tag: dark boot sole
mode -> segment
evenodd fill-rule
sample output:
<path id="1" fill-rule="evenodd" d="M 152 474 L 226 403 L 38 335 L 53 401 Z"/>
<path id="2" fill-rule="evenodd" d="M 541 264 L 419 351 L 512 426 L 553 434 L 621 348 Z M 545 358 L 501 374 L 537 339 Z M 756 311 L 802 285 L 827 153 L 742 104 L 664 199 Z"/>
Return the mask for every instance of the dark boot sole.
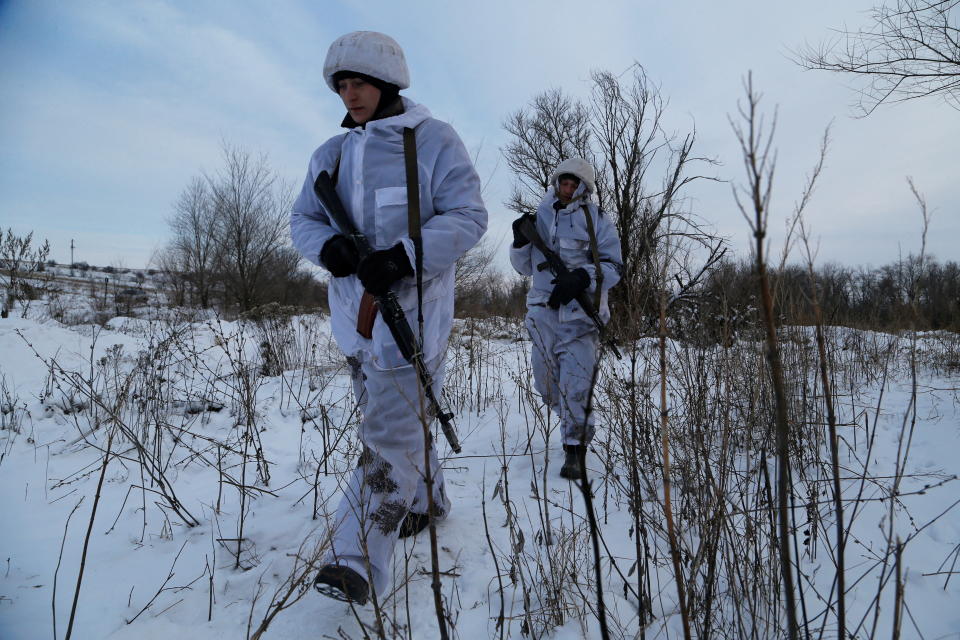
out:
<path id="1" fill-rule="evenodd" d="M 366 601 L 356 601 L 341 590 L 331 585 L 323 583 L 316 583 L 314 586 L 317 592 L 324 596 L 328 597 L 335 600 L 348 603 L 355 602 L 361 606 L 366 604 Z"/>
<path id="2" fill-rule="evenodd" d="M 343 576 L 337 575 L 324 575 L 327 569 L 325 566 L 320 572 L 314 582 L 314 587 L 318 593 L 325 596 L 342 602 L 355 603 L 361 606 L 365 605 L 368 600 L 368 593 L 361 595 L 359 593 L 352 595 L 348 592 L 348 587 Z M 362 588 L 368 592 L 369 587 L 364 579 Z M 362 580 L 358 574 L 352 573 Z M 328 580 L 323 580 L 324 576 Z M 356 591 L 360 591 L 359 587 Z"/>

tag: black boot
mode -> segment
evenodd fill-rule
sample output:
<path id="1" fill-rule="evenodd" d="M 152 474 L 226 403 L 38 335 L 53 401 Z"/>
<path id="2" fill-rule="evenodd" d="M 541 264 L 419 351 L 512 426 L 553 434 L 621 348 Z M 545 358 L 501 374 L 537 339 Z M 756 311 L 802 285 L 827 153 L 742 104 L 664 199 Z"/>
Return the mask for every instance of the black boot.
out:
<path id="1" fill-rule="evenodd" d="M 315 578 L 314 587 L 321 594 L 331 598 L 345 602 L 353 602 L 362 606 L 366 604 L 369 594 L 368 582 L 358 573 L 349 567 L 330 564 L 322 567 Z"/>
<path id="2" fill-rule="evenodd" d="M 428 515 L 411 512 L 409 512 L 402 522 L 399 528 L 399 537 L 404 538 L 414 536 L 426 529 L 429 524 L 430 520 Z"/>
<path id="3" fill-rule="evenodd" d="M 570 480 L 578 480 L 581 476 L 581 466 L 580 464 L 581 456 L 585 454 L 586 449 L 585 445 L 564 445 L 565 459 L 560 471 L 560 477 Z"/>

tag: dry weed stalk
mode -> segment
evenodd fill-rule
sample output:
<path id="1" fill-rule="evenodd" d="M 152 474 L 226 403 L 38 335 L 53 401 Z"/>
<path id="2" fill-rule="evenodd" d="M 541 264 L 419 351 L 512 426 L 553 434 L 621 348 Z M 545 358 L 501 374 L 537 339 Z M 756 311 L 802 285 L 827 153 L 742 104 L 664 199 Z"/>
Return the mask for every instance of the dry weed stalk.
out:
<path id="1" fill-rule="evenodd" d="M 670 425 L 667 396 L 668 372 L 666 345 L 668 331 L 666 318 L 667 310 L 667 269 L 671 255 L 671 246 L 668 240 L 661 269 L 658 332 L 658 340 L 660 387 L 660 425 L 662 453 L 663 494 L 664 500 L 663 507 L 666 521 L 670 554 L 672 561 L 684 636 L 685 640 L 691 640 L 690 624 L 684 588 L 685 580 L 681 565 L 681 555 L 675 529 L 671 497 L 671 478 L 669 429 Z"/>
<path id="2" fill-rule="evenodd" d="M 101 495 L 104 480 L 111 455 L 113 440 L 113 432 L 108 435 L 106 448 L 94 497 L 87 529 L 84 539 L 83 549 L 81 555 L 76 585 L 67 628 L 65 635 L 65 640 L 69 640 L 72 634 L 85 568 L 90 539 Z"/>
<path id="3" fill-rule="evenodd" d="M 765 252 L 766 234 L 776 155 L 770 155 L 776 123 L 775 118 L 768 132 L 765 128 L 762 115 L 758 113 L 760 95 L 754 92 L 751 74 L 746 81 L 746 106 L 739 109 L 743 124 L 731 122 L 740 144 L 747 176 L 747 184 L 742 189 L 748 203 L 743 202 L 739 191 L 734 188 L 734 196 L 741 212 L 747 220 L 755 239 L 754 255 L 759 287 L 761 293 L 763 318 L 766 329 L 767 358 L 772 379 L 775 402 L 777 473 L 777 502 L 779 521 L 778 539 L 783 583 L 784 606 L 786 611 L 789 638 L 796 640 L 798 632 L 793 572 L 790 550 L 789 504 L 788 499 L 790 479 L 789 430 L 786 391 L 774 310 L 774 303 L 768 278 Z"/>

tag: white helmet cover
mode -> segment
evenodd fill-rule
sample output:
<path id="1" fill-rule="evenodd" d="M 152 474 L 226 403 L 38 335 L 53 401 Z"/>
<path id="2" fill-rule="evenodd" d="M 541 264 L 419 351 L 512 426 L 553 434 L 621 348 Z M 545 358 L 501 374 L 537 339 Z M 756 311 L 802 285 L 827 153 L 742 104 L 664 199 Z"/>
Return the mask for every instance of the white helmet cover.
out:
<path id="1" fill-rule="evenodd" d="M 578 157 L 574 157 L 563 161 L 559 164 L 550 176 L 550 183 L 555 185 L 559 177 L 564 174 L 571 174 L 579 178 L 586 186 L 588 193 L 596 193 L 595 176 L 595 171 L 591 164 L 584 159 Z"/>
<path id="2" fill-rule="evenodd" d="M 356 31 L 341 36 L 332 43 L 327 53 L 323 71 L 325 81 L 334 93 L 338 92 L 333 76 L 340 71 L 351 71 L 370 76 L 405 89 L 410 86 L 409 73 L 404 54 L 399 44 L 392 38 L 382 33 L 371 31 Z"/>

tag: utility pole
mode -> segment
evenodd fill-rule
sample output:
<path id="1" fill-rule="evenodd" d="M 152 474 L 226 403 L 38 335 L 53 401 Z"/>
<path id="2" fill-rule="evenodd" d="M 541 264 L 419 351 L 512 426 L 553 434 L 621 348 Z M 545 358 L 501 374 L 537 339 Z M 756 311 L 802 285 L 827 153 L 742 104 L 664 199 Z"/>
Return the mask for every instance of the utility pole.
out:
<path id="1" fill-rule="evenodd" d="M 70 274 L 72 278 L 74 275 L 74 250 L 75 246 L 72 238 L 70 247 L 71 251 L 70 268 Z"/>

